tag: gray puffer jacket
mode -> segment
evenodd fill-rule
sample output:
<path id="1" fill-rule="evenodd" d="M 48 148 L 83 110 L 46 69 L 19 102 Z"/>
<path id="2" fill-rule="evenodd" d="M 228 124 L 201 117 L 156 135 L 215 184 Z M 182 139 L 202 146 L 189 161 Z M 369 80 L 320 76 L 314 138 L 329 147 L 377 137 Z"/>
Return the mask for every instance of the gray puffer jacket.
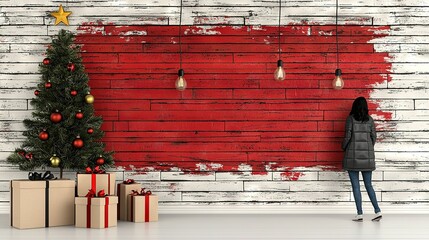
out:
<path id="1" fill-rule="evenodd" d="M 343 166 L 344 170 L 365 171 L 371 171 L 375 170 L 375 160 L 374 147 L 376 140 L 376 132 L 375 128 L 374 121 L 370 116 L 369 120 L 365 122 L 357 121 L 350 115 L 346 121 L 345 137 L 342 144 L 342 148 L 345 152 L 343 162 Z"/>

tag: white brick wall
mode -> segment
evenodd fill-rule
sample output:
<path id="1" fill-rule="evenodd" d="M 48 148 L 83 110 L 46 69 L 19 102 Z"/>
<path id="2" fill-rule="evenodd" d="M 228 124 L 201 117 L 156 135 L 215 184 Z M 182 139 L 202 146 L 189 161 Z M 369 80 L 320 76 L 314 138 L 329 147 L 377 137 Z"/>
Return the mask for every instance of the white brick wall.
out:
<path id="1" fill-rule="evenodd" d="M 429 1 L 418 0 L 362 1 L 340 0 L 340 13 L 347 17 L 348 23 L 367 25 L 392 25 L 388 37 L 373 39 L 376 51 L 390 53 L 392 65 L 391 81 L 376 85 L 370 97 L 380 102 L 380 109 L 392 111 L 392 122 L 382 123 L 390 131 L 379 133 L 385 140 L 376 145 L 378 170 L 374 172 L 373 178 L 377 196 L 382 203 L 396 203 L 429 202 L 429 113 Z M 8 180 L 16 178 L 25 178 L 28 173 L 19 171 L 5 162 L 6 157 L 22 142 L 23 119 L 30 116 L 31 110 L 29 103 L 39 76 L 37 66 L 52 35 L 62 28 L 74 31 L 80 23 L 99 20 L 121 24 L 155 24 L 159 25 L 178 24 L 178 0 L 121 1 L 117 0 L 87 1 L 69 1 L 47 0 L 32 1 L 24 0 L 2 0 L 0 4 L 0 189 L 0 203 L 7 203 L 9 199 Z M 181 172 L 149 172 L 144 174 L 118 171 L 117 179 L 134 178 L 159 195 L 162 202 L 167 205 L 182 202 L 198 205 L 212 203 L 224 205 L 238 203 L 252 205 L 258 202 L 262 204 L 295 203 L 334 204 L 353 201 L 348 176 L 343 172 L 328 172 L 315 169 L 304 169 L 298 181 L 290 181 L 279 172 L 253 175 L 248 171 L 240 174 L 223 172 L 208 172 L 203 175 L 192 175 Z M 185 0 L 183 24 L 277 24 L 277 1 L 251 0 L 230 1 L 226 0 Z M 283 22 L 299 23 L 304 20 L 325 24 L 333 24 L 335 9 L 335 0 L 318 0 L 314 1 L 284 1 Z M 53 26 L 53 20 L 48 13 L 57 10 L 60 3 L 73 13 L 69 18 L 71 26 Z M 67 177 L 74 177 L 74 173 L 66 173 Z M 340 23 L 345 22 L 342 16 Z"/>

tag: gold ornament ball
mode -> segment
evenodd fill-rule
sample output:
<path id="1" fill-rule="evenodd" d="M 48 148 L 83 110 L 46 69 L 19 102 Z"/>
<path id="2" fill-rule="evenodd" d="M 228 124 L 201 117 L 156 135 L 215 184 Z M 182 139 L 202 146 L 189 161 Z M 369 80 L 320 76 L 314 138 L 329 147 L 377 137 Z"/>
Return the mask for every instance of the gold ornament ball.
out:
<path id="1" fill-rule="evenodd" d="M 90 94 L 89 94 L 85 96 L 85 99 L 86 103 L 90 104 L 94 103 L 94 96 Z"/>
<path id="2" fill-rule="evenodd" d="M 51 166 L 54 167 L 59 167 L 61 161 L 60 158 L 55 155 L 54 155 L 50 158 L 51 164 Z"/>

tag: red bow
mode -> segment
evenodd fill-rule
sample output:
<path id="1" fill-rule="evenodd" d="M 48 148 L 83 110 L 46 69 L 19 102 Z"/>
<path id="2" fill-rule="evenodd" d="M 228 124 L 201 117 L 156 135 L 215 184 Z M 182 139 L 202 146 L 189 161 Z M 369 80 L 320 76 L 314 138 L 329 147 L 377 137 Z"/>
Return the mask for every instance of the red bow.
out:
<path id="1" fill-rule="evenodd" d="M 90 189 L 85 197 L 93 198 L 94 197 L 105 197 L 106 195 L 104 190 L 100 190 L 96 195 L 95 190 L 91 189 Z"/>
<path id="2" fill-rule="evenodd" d="M 131 196 L 132 195 L 136 196 L 138 195 L 145 196 L 150 195 L 152 194 L 150 190 L 149 191 L 145 191 L 145 188 L 142 188 L 139 193 L 139 191 L 132 190 Z"/>
<path id="3" fill-rule="evenodd" d="M 99 168 L 101 167 L 97 166 L 93 169 L 91 167 L 87 167 L 86 169 L 86 173 L 89 174 L 103 174 L 106 172 L 103 170 Z"/>
<path id="4" fill-rule="evenodd" d="M 122 182 L 125 184 L 134 184 L 135 182 L 135 180 L 133 179 L 128 179 Z"/>

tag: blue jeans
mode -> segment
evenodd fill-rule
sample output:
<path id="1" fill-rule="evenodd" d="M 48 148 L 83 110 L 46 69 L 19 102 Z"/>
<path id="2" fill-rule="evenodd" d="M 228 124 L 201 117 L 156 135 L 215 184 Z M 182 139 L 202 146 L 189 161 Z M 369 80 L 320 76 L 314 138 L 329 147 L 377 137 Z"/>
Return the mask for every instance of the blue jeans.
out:
<path id="1" fill-rule="evenodd" d="M 352 185 L 353 193 L 357 210 L 357 214 L 359 215 L 363 214 L 362 205 L 362 197 L 360 189 L 359 178 L 359 171 L 348 171 L 350 179 Z M 375 213 L 377 213 L 381 211 L 378 205 L 375 192 L 372 186 L 372 171 L 362 171 L 362 174 L 366 190 L 373 206 L 374 208 Z"/>

